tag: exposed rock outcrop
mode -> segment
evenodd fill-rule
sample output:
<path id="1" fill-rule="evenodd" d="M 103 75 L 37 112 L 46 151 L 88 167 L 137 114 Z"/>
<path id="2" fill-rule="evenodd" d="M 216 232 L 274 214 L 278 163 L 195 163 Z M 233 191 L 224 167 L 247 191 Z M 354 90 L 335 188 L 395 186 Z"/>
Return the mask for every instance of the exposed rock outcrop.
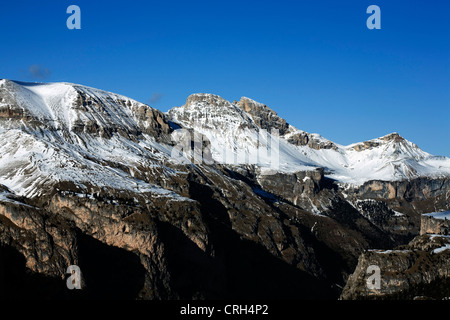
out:
<path id="1" fill-rule="evenodd" d="M 258 181 L 263 189 L 291 202 L 296 205 L 300 205 L 304 198 L 318 193 L 322 186 L 324 175 L 324 169 L 318 169 L 313 171 L 303 171 L 290 174 L 284 173 L 264 174 L 258 175 Z"/>
<path id="2" fill-rule="evenodd" d="M 450 210 L 445 216 L 441 218 L 437 218 L 436 215 L 430 214 L 425 214 L 421 215 L 421 223 L 420 234 L 431 234 L 450 235 L 450 219 L 446 216 L 450 216 Z"/>
<path id="3" fill-rule="evenodd" d="M 270 132 L 273 128 L 274 129 L 278 130 L 279 135 L 282 136 L 288 132 L 289 128 L 289 124 L 287 124 L 285 120 L 278 116 L 277 113 L 272 110 L 268 107 L 251 99 L 244 97 L 242 97 L 238 104 L 239 107 L 250 115 L 255 123 L 262 129 L 264 129 Z"/>
<path id="4" fill-rule="evenodd" d="M 306 132 L 298 132 L 293 134 L 292 134 L 288 137 L 287 141 L 297 146 L 308 146 L 313 149 L 317 150 L 326 149 L 330 149 L 337 150 L 337 146 L 333 143 L 332 142 L 325 139 L 319 139 L 317 135 L 308 133 Z"/>
<path id="5" fill-rule="evenodd" d="M 353 191 L 358 195 L 362 197 L 376 199 L 378 198 L 383 199 L 397 199 L 409 201 L 428 201 L 431 203 L 430 199 L 435 199 L 439 197 L 438 201 L 445 201 L 443 200 L 450 187 L 450 180 L 444 177 L 440 179 L 421 178 L 399 181 L 368 181 Z M 439 200 L 439 199 L 443 197 L 443 199 Z"/>
<path id="6" fill-rule="evenodd" d="M 355 299 L 403 299 L 411 300 L 417 297 L 426 297 L 434 299 L 441 299 L 450 296 L 450 242 L 448 237 L 423 235 L 417 237 L 407 245 L 393 250 L 369 250 L 361 255 L 354 273 L 350 276 L 341 296 L 342 300 Z M 375 286 L 374 272 L 368 267 L 373 266 L 380 269 L 379 286 Z"/>

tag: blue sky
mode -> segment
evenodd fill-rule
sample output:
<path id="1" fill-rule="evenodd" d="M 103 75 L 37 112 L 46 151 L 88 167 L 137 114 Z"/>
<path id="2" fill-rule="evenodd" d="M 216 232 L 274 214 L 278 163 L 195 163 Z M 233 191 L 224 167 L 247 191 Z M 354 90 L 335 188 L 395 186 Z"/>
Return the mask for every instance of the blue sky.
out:
<path id="1" fill-rule="evenodd" d="M 78 83 L 126 95 L 164 111 L 183 104 L 189 94 L 200 92 L 215 93 L 231 101 L 246 96 L 266 104 L 297 128 L 310 132 L 316 132 L 338 143 L 346 144 L 375 138 L 395 131 L 431 154 L 450 156 L 450 44 L 450 1 L 345 0 L 339 1 L 132 1 L 42 1 L 3 2 L 0 6 L 0 78 L 28 81 L 62 81 Z M 368 30 L 366 8 L 373 3 L 381 8 L 381 30 Z M 73 3 L 81 8 L 81 30 L 68 30 L 66 9 Z"/>

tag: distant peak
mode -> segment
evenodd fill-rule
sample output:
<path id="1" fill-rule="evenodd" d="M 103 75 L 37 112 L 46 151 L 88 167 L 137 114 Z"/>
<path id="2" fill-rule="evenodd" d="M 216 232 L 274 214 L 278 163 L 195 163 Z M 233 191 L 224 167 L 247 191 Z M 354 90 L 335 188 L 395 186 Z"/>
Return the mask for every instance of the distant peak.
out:
<path id="1" fill-rule="evenodd" d="M 251 119 L 238 106 L 219 96 L 214 94 L 202 93 L 196 93 L 190 95 L 183 106 L 179 107 L 175 107 L 168 111 L 169 117 L 182 125 L 188 127 L 189 125 L 193 126 L 197 123 L 201 122 L 213 126 L 226 126 L 232 122 L 238 126 L 247 127 L 251 125 Z"/>
<path id="2" fill-rule="evenodd" d="M 196 94 L 192 94 L 187 98 L 186 105 L 188 107 L 198 102 L 202 102 L 213 105 L 230 104 L 228 101 L 219 96 L 214 94 L 204 93 L 194 93 Z"/>
<path id="3" fill-rule="evenodd" d="M 357 151 L 361 151 L 385 145 L 390 142 L 399 143 L 404 143 L 409 144 L 416 148 L 418 148 L 416 145 L 408 141 L 397 133 L 398 132 L 394 132 L 384 136 L 370 140 L 358 143 L 351 145 L 351 147 Z"/>
<path id="4" fill-rule="evenodd" d="M 396 132 L 394 132 L 379 138 L 381 140 L 388 141 L 401 142 L 405 140 L 405 139 Z"/>

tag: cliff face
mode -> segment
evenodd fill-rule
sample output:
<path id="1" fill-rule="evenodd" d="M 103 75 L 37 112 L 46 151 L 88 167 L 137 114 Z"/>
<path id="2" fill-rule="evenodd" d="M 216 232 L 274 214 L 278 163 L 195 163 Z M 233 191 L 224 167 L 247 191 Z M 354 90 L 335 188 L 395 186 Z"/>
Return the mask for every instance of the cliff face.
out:
<path id="1" fill-rule="evenodd" d="M 446 200 L 446 192 L 450 187 L 450 180 L 445 177 L 438 179 L 432 179 L 424 177 L 426 178 L 421 178 L 397 181 L 368 181 L 354 191 L 362 197 L 375 199 L 378 198 L 390 200 L 395 199 L 410 201 L 425 201 L 434 198 L 438 201 L 443 202 Z"/>
<path id="2" fill-rule="evenodd" d="M 421 225 L 420 234 L 431 234 L 450 235 L 450 221 L 449 212 L 447 211 L 444 217 L 440 218 L 436 218 L 436 214 L 427 214 L 421 215 Z"/>
<path id="3" fill-rule="evenodd" d="M 421 215 L 421 221 L 420 236 L 415 237 L 409 244 L 401 246 L 393 250 L 369 250 L 360 255 L 355 271 L 350 277 L 341 295 L 341 299 L 441 299 L 450 297 L 450 238 L 448 234 L 449 224 L 447 218 L 449 211 Z M 373 279 L 370 268 L 377 267 L 380 272 L 377 287 L 371 286 Z"/>
<path id="4" fill-rule="evenodd" d="M 348 188 L 349 194 L 347 199 L 353 202 L 363 214 L 376 225 L 385 230 L 390 230 L 396 233 L 411 237 L 418 234 L 421 229 L 421 216 L 423 213 L 432 212 L 438 208 L 441 210 L 446 210 L 450 209 L 450 204 L 448 201 L 448 191 L 450 188 L 450 180 L 444 177 L 435 179 L 425 178 L 421 178 L 397 181 L 369 181 L 357 188 Z"/>
<path id="5" fill-rule="evenodd" d="M 409 244 L 393 250 L 370 250 L 361 255 L 354 273 L 350 276 L 341 296 L 342 300 L 355 299 L 405 299 L 409 300 L 420 298 L 442 299 L 450 296 L 450 240 L 447 236 L 431 235 L 421 235 L 412 240 Z M 374 287 L 373 273 L 369 267 L 374 266 L 380 269 L 379 288 Z"/>
<path id="6" fill-rule="evenodd" d="M 304 208 L 312 209 L 310 201 L 305 199 L 311 199 L 308 197 L 317 194 L 322 189 L 322 185 L 324 178 L 323 169 L 318 169 L 314 171 L 298 172 L 292 174 L 282 173 L 266 174 L 258 176 L 258 181 L 263 189 L 271 192 L 277 196 L 289 201 Z"/>
<path id="7" fill-rule="evenodd" d="M 15 250 L 24 257 L 23 265 L 19 262 L 17 268 L 24 268 L 22 278 L 44 277 L 39 286 L 33 285 L 33 280 L 23 284 L 24 288 L 2 287 L 4 295 L 8 295 L 10 290 L 18 295 L 22 294 L 26 297 L 36 297 L 42 294 L 48 298 L 65 298 L 76 297 L 65 286 L 66 271 L 69 265 L 78 265 L 83 272 L 85 289 L 82 294 L 87 297 L 150 298 L 168 298 L 171 293 L 164 254 L 164 246 L 159 237 L 156 223 L 149 218 L 138 208 L 128 205 L 117 205 L 83 197 L 66 191 L 61 194 L 56 194 L 40 208 L 18 202 L 0 201 L 1 232 L 1 245 L 4 250 Z M 56 287 L 50 292 L 45 291 L 47 285 Z M 9 261 L 1 260 L 0 264 L 8 266 Z M 102 281 L 111 283 L 102 289 Z M 195 239 L 200 245 L 204 245 L 204 241 Z M 126 285 L 126 279 L 130 275 L 130 283 Z M 31 292 L 17 293 L 18 289 Z M 119 270 L 124 266 L 128 273 Z M 8 277 L 8 273 L 3 273 L 2 277 Z M 106 259 L 101 261 L 97 255 Z M 103 279 L 111 275 L 109 280 Z M 107 272 L 102 275 L 102 270 Z"/>
<path id="8" fill-rule="evenodd" d="M 244 97 L 242 97 L 238 104 L 239 107 L 250 115 L 257 126 L 261 128 L 269 131 L 276 128 L 281 136 L 286 134 L 289 130 L 289 126 L 284 119 L 280 117 L 272 110 L 266 106 L 251 99 Z"/>
<path id="9" fill-rule="evenodd" d="M 155 299 L 246 297 L 314 296 L 318 298 L 336 296 L 337 290 L 330 285 L 335 281 L 343 281 L 342 276 L 348 268 L 344 261 L 338 262 L 340 270 L 330 273 L 327 259 L 334 258 L 343 259 L 326 246 L 327 239 L 320 241 L 309 230 L 315 219 L 311 214 L 288 204 L 274 203 L 269 195 L 256 192 L 254 183 L 225 168 L 221 175 L 207 169 L 201 173 L 192 170 L 187 177 L 186 199 L 152 194 L 138 194 L 115 190 L 93 189 L 85 193 L 78 192 L 77 188 L 60 184 L 53 194 L 33 200 L 20 198 L 5 192 L 0 203 L 0 241 L 3 252 L 15 252 L 25 260 L 17 259 L 16 265 L 12 265 L 7 253 L 0 262 L 3 277 L 8 277 L 9 268 L 24 269 L 20 277 L 27 280 L 22 287 L 4 286 L 4 295 L 12 290 L 18 296 L 20 290 L 28 291 L 27 296 L 41 295 L 52 298 L 72 298 L 76 294 L 65 289 L 66 270 L 69 265 L 77 265 L 82 269 L 85 288 L 78 295 L 89 297 L 113 297 Z M 349 231 L 335 223 L 343 243 L 347 241 L 343 235 Z M 287 289 L 288 279 L 296 279 L 298 285 Z M 104 285 L 109 275 L 117 285 Z M 36 276 L 41 278 L 42 286 L 34 286 Z M 315 232 L 322 232 L 323 227 L 319 221 Z M 98 259 L 106 255 L 110 255 L 103 263 Z M 44 290 L 49 287 L 56 288 L 49 293 Z"/>
<path id="10" fill-rule="evenodd" d="M 150 299 L 185 298 L 261 297 L 336 298 L 340 290 L 334 283 L 343 285 L 361 253 L 371 247 L 390 247 L 397 242 L 387 238 L 396 234 L 377 227 L 343 198 L 337 186 L 324 179 L 322 171 L 298 173 L 293 176 L 260 176 L 250 168 L 236 171 L 220 166 L 215 169 L 204 167 L 201 172 L 187 167 L 182 183 L 177 183 L 178 176 L 164 182 L 167 187 L 173 186 L 183 197 L 98 188 L 82 191 L 72 184 L 59 184 L 52 193 L 32 200 L 11 195 L 6 188 L 0 206 L 1 246 L 15 251 L 25 258 L 22 266 L 28 278 L 44 275 L 44 282 L 59 288 L 51 293 L 42 293 L 39 285 L 29 292 L 70 298 L 73 294 L 64 287 L 67 265 L 79 265 L 84 274 L 85 289 L 81 293 L 89 297 L 128 297 Z M 108 269 L 119 285 L 113 288 L 104 284 L 103 269 Z M 130 284 L 126 280 L 131 270 L 139 270 Z M 278 182 L 291 185 L 295 192 L 287 192 Z M 112 255 L 101 264 L 95 256 L 103 257 L 105 253 Z M 3 259 L 3 270 L 9 266 Z M 294 193 L 301 201 L 291 198 Z M 258 285 L 258 279 L 266 279 Z M 292 279 L 296 279 L 296 285 L 292 285 Z"/>

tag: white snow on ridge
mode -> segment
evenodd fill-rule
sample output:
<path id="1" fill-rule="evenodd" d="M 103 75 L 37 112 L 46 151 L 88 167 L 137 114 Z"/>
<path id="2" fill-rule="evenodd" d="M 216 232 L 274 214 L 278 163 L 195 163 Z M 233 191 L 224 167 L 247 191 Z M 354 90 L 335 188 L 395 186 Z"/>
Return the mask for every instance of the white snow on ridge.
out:
<path id="1" fill-rule="evenodd" d="M 375 252 L 379 254 L 388 254 L 395 253 L 393 254 L 404 253 L 408 253 L 412 252 L 412 251 L 408 249 L 404 250 L 386 250 L 374 249 L 370 249 L 367 251 L 374 252 Z"/>
<path id="2" fill-rule="evenodd" d="M 398 134 L 394 133 L 389 135 L 361 143 L 356 143 L 346 146 L 333 143 L 337 147 L 333 149 L 313 149 L 307 146 L 296 146 L 299 152 L 308 158 L 313 165 L 326 168 L 330 172 L 328 176 L 341 182 L 348 184 L 359 185 L 370 180 L 377 180 L 390 181 L 415 178 L 424 176 L 431 177 L 450 176 L 450 159 L 445 157 L 437 157 L 425 152 L 419 148 L 413 143 L 401 137 Z M 287 139 L 296 133 L 302 133 L 304 132 L 291 126 L 291 132 L 283 138 Z M 311 134 L 318 140 L 324 142 L 330 141 L 318 135 Z M 374 145 L 358 151 L 357 147 L 365 144 Z"/>
<path id="3" fill-rule="evenodd" d="M 30 197 L 39 195 L 41 186 L 60 181 L 73 181 L 80 185 L 90 183 L 99 187 L 106 186 L 128 190 L 137 190 L 170 196 L 175 199 L 179 196 L 169 191 L 134 178 L 134 173 L 143 167 L 161 169 L 168 175 L 176 173 L 163 165 L 167 161 L 171 162 L 172 146 L 156 142 L 154 138 L 145 134 L 136 141 L 114 134 L 110 140 L 71 130 L 76 122 L 93 122 L 110 127 L 134 130 L 140 127 L 132 108 L 145 105 L 121 95 L 70 83 L 26 83 L 1 80 L 0 87 L 8 87 L 8 94 L 15 99 L 18 105 L 38 119 L 51 122 L 56 130 L 28 128 L 23 121 L 14 128 L 2 127 L 0 117 L 0 182 L 18 195 Z M 419 149 L 416 145 L 396 135 L 391 135 L 347 146 L 336 144 L 334 149 L 314 149 L 308 146 L 297 146 L 288 142 L 289 137 L 302 131 L 290 126 L 287 134 L 280 137 L 260 130 L 249 114 L 243 111 L 236 105 L 214 95 L 198 94 L 190 97 L 189 103 L 181 107 L 174 108 L 167 113 L 172 120 L 205 136 L 210 141 L 212 156 L 216 162 L 228 164 L 256 164 L 264 174 L 270 174 L 274 171 L 289 172 L 313 170 L 319 167 L 325 168 L 326 176 L 347 184 L 361 184 L 370 180 L 397 180 L 425 176 L 433 177 L 450 176 L 450 159 L 445 157 L 435 157 Z M 81 93 L 100 103 L 81 107 L 75 103 Z M 316 134 L 308 134 L 314 139 L 325 144 L 332 142 Z M 129 169 L 128 173 L 110 164 L 119 164 Z M 174 138 L 180 130 L 176 130 L 173 134 Z"/>
<path id="4" fill-rule="evenodd" d="M 56 129 L 66 128 L 71 129 L 76 121 L 80 121 L 85 122 L 90 120 L 106 127 L 111 126 L 121 127 L 129 129 L 133 129 L 137 128 L 130 105 L 145 105 L 130 98 L 117 94 L 85 86 L 65 82 L 57 83 L 30 83 L 5 80 L 8 87 L 8 92 L 22 109 L 26 110 L 37 119 L 52 123 Z M 80 94 L 81 94 L 101 102 L 101 107 L 89 104 L 82 107 L 83 111 L 75 103 Z M 107 116 L 103 116 L 106 112 Z"/>
<path id="5" fill-rule="evenodd" d="M 421 150 L 414 144 L 404 139 L 395 133 L 363 143 L 356 143 L 346 146 L 335 144 L 335 148 L 314 149 L 308 146 L 297 146 L 287 142 L 289 138 L 296 134 L 306 133 L 289 125 L 289 132 L 281 137 L 273 137 L 269 132 L 267 138 L 260 140 L 268 150 L 268 154 L 274 152 L 272 146 L 265 141 L 275 140 L 278 147 L 278 157 L 279 164 L 278 171 L 291 172 L 306 170 L 312 170 L 318 167 L 326 168 L 327 176 L 346 184 L 360 185 L 369 180 L 381 180 L 388 181 L 408 179 L 424 176 L 431 177 L 450 176 L 450 159 L 445 157 L 435 157 Z M 192 128 L 206 136 L 211 142 L 213 158 L 219 162 L 243 164 L 248 163 L 249 158 L 257 153 L 258 128 L 246 112 L 247 117 L 243 117 L 238 107 L 214 95 L 204 95 L 204 101 L 195 101 L 183 106 L 172 109 L 168 113 L 173 119 L 188 128 Z M 259 157 L 255 163 L 262 168 L 269 168 L 271 159 L 266 157 Z M 332 142 L 317 134 L 308 134 L 314 139 L 325 144 Z"/>
<path id="6" fill-rule="evenodd" d="M 33 94 L 25 95 L 37 102 L 33 105 L 33 101 L 26 101 L 28 111 L 29 110 L 36 110 L 30 106 L 39 106 L 39 113 L 46 118 L 51 119 L 59 124 L 64 124 L 68 125 L 74 117 L 75 115 L 74 111 L 70 109 L 70 104 L 73 102 L 77 95 L 77 93 L 72 85 L 61 83 L 53 83 L 49 84 L 29 84 L 20 86 L 25 90 L 29 91 Z"/>
<path id="7" fill-rule="evenodd" d="M 45 187 L 52 187 L 56 182 L 71 181 L 82 187 L 90 185 L 133 191 L 167 197 L 177 200 L 188 200 L 171 191 L 135 178 L 133 174 L 143 167 L 149 170 L 157 169 L 167 175 L 176 174 L 173 170 L 161 164 L 169 160 L 170 147 L 156 142 L 154 138 L 144 135 L 144 139 L 133 141 L 117 134 L 108 139 L 81 132 L 76 133 L 70 130 L 70 126 L 80 114 L 76 114 L 73 108 L 73 103 L 80 91 L 100 100 L 107 116 L 97 120 L 116 127 L 134 128 L 138 127 L 129 108 L 123 106 L 123 102 L 138 103 L 131 99 L 99 90 L 65 83 L 33 84 L 8 81 L 8 85 L 13 88 L 9 94 L 13 97 L 19 106 L 38 119 L 45 121 L 53 121 L 53 127 L 58 130 L 41 128 L 35 129 L 30 127 L 22 121 L 14 127 L 3 128 L 0 121 L 0 183 L 19 196 L 36 197 L 45 191 Z M 129 172 L 118 169 L 118 165 L 128 168 Z M 66 129 L 60 133 L 58 129 Z M 100 117 L 94 112 L 94 117 Z M 121 99 L 121 104 L 116 102 Z M 93 116 L 87 113 L 87 117 Z"/>
<path id="8" fill-rule="evenodd" d="M 141 145 L 127 141 L 121 137 L 115 137 L 109 141 L 101 139 L 86 139 L 89 145 L 87 149 L 79 145 L 64 144 L 59 140 L 48 141 L 44 142 L 29 134 L 25 134 L 19 130 L 11 130 L 0 135 L 0 140 L 7 142 L 0 146 L 0 182 L 18 195 L 32 198 L 41 194 L 46 185 L 50 186 L 59 181 L 71 181 L 81 186 L 89 184 L 99 187 L 110 187 L 114 189 L 144 192 L 181 199 L 178 195 L 170 191 L 134 178 L 128 172 L 106 165 L 108 162 L 115 163 L 122 163 L 138 172 L 137 166 L 145 166 L 150 168 L 154 166 L 160 167 L 158 157 L 147 150 L 152 148 L 156 150 L 157 146 L 146 143 Z"/>
<path id="9" fill-rule="evenodd" d="M 306 157 L 300 156 L 293 146 L 283 139 L 266 132 L 260 131 L 248 115 L 236 106 L 214 95 L 203 95 L 210 99 L 216 99 L 220 107 L 214 104 L 209 104 L 204 101 L 196 101 L 187 106 L 177 107 L 169 111 L 169 116 L 184 127 L 193 129 L 205 136 L 211 142 L 211 152 L 214 160 L 220 163 L 231 164 L 255 164 L 263 168 L 276 168 L 280 171 L 290 171 L 311 170 L 315 168 Z M 279 146 L 274 149 L 273 145 Z"/>
<path id="10" fill-rule="evenodd" d="M 450 250 L 450 244 L 445 244 L 445 245 L 439 248 L 434 249 L 432 252 L 432 254 L 437 254 L 442 252 L 446 250 Z"/>

